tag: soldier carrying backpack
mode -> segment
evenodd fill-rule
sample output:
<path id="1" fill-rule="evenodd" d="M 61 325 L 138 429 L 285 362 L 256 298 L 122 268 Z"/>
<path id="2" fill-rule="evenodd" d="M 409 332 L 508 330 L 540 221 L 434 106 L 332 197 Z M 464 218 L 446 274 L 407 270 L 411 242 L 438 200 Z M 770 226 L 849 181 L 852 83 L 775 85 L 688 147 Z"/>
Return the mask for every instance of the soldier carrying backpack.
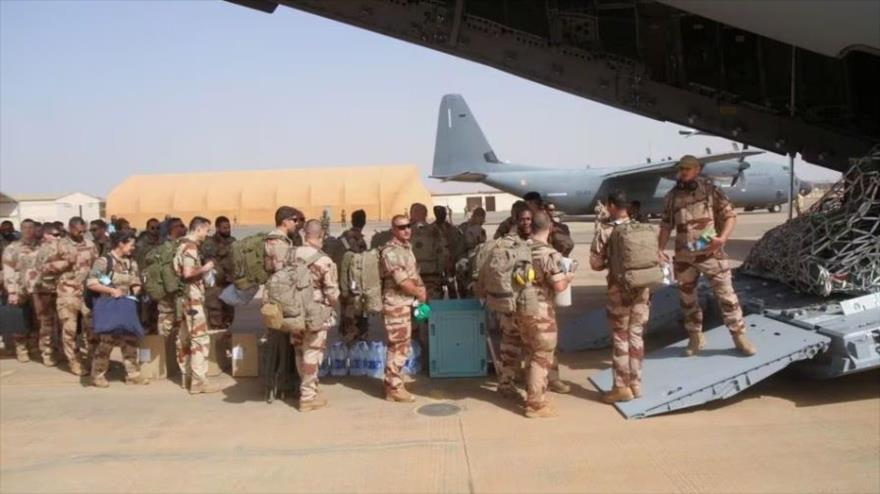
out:
<path id="1" fill-rule="evenodd" d="M 644 351 L 643 342 L 643 331 L 649 317 L 650 289 L 662 283 L 663 275 L 657 251 L 657 234 L 651 225 L 633 221 L 626 210 L 630 204 L 623 191 L 616 191 L 609 194 L 606 204 L 610 218 L 600 223 L 591 246 L 590 257 L 591 269 L 598 271 L 609 269 L 607 278 L 608 294 L 607 309 L 610 327 L 613 333 L 612 367 L 614 379 L 613 389 L 601 398 L 607 403 L 633 400 L 641 395 L 641 370 Z"/>

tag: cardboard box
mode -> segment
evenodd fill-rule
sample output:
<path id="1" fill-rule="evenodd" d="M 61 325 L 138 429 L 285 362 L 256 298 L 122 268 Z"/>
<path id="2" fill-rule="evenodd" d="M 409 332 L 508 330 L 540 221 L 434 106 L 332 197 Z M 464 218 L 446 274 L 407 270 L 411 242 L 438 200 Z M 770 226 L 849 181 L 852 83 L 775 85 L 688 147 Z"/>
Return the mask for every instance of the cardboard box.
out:
<path id="1" fill-rule="evenodd" d="M 259 374 L 259 366 L 260 354 L 258 346 L 258 335 L 250 333 L 232 334 L 231 348 L 232 377 L 257 377 Z"/>
<path id="2" fill-rule="evenodd" d="M 208 359 L 208 368 L 207 375 L 214 378 L 224 372 L 229 372 L 231 367 L 229 355 L 230 349 L 230 333 L 224 329 L 218 330 L 209 330 L 210 342 L 210 349 Z"/>
<path id="3" fill-rule="evenodd" d="M 140 373 L 146 378 L 153 380 L 167 378 L 167 358 L 165 338 L 159 335 L 146 335 L 141 341 L 138 351 L 138 359 L 140 366 Z"/>

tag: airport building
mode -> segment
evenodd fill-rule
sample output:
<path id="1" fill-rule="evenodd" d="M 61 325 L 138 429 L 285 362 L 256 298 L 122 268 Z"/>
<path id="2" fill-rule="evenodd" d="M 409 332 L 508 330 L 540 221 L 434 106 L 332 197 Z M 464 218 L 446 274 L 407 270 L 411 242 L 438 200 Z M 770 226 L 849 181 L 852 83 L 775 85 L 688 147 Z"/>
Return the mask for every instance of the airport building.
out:
<path id="1" fill-rule="evenodd" d="M 39 222 L 50 221 L 66 221 L 73 216 L 80 216 L 89 221 L 103 217 L 103 201 L 100 197 L 78 192 L 62 194 L 16 194 L 12 195 L 0 193 L 0 221 L 9 220 L 13 222 L 17 228 L 22 220 L 29 218 Z"/>
<path id="2" fill-rule="evenodd" d="M 343 213 L 348 217 L 353 210 L 364 209 L 369 220 L 389 220 L 393 215 L 406 213 L 412 202 L 421 202 L 432 207 L 431 196 L 422 181 L 419 169 L 413 165 L 388 165 L 353 167 L 324 167 L 271 170 L 252 170 L 131 176 L 111 191 L 107 199 L 107 214 L 127 218 L 134 227 L 140 228 L 151 218 L 163 219 L 165 215 L 179 216 L 186 222 L 197 214 L 210 218 L 225 214 L 236 225 L 273 225 L 275 211 L 279 206 L 288 205 L 301 209 L 308 218 L 320 218 L 326 210 L 333 222 L 339 221 Z"/>
<path id="3" fill-rule="evenodd" d="M 510 194 L 495 189 L 486 188 L 471 192 L 446 193 L 438 192 L 432 193 L 432 198 L 435 205 L 440 205 L 445 206 L 451 210 L 454 215 L 468 214 L 474 209 L 478 207 L 482 207 L 488 212 L 509 212 L 513 203 L 520 198 Z"/>

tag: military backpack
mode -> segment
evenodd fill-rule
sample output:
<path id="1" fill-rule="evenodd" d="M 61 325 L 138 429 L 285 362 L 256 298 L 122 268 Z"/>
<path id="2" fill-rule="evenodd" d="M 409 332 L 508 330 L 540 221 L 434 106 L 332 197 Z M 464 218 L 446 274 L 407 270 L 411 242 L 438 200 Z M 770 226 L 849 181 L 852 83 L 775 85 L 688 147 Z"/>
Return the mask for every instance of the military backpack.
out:
<path id="1" fill-rule="evenodd" d="M 173 261 L 181 241 L 169 240 L 159 246 L 154 248 L 145 256 L 143 273 L 144 281 L 144 289 L 149 297 L 154 300 L 164 300 L 182 293 L 183 283 L 174 267 Z"/>
<path id="2" fill-rule="evenodd" d="M 236 288 L 240 290 L 247 290 L 266 283 L 270 276 L 265 265 L 265 242 L 269 235 L 265 233 L 259 233 L 244 238 L 235 242 L 232 246 L 233 282 Z"/>
<path id="3" fill-rule="evenodd" d="M 424 276 L 439 275 L 444 271 L 443 260 L 441 255 L 444 248 L 442 240 L 442 235 L 438 228 L 433 225 L 422 225 L 413 227 L 411 242 L 413 254 L 416 259 L 420 275 Z"/>
<path id="4" fill-rule="evenodd" d="M 608 250 L 610 262 L 609 269 L 611 278 L 620 283 L 627 289 L 656 288 L 662 284 L 664 276 L 658 256 L 658 245 L 657 234 L 653 226 L 649 224 L 630 221 L 615 226 L 609 238 Z"/>
<path id="5" fill-rule="evenodd" d="M 536 293 L 533 284 L 536 275 L 532 265 L 531 249 L 525 241 L 517 237 L 506 236 L 486 243 L 479 249 L 477 257 L 478 273 L 475 288 L 477 295 L 486 300 L 487 307 L 492 311 L 506 314 L 527 312 L 531 314 L 535 308 L 534 300 Z"/>
<path id="6" fill-rule="evenodd" d="M 343 296 L 354 301 L 355 309 L 363 313 L 382 313 L 382 290 L 380 268 L 380 250 L 372 249 L 361 253 L 345 252 L 340 265 L 340 291 Z"/>
<path id="7" fill-rule="evenodd" d="M 327 255 L 319 251 L 304 259 L 297 259 L 280 270 L 272 274 L 266 282 L 266 291 L 268 302 L 261 311 L 265 325 L 270 329 L 291 333 L 295 331 L 320 329 L 330 316 L 332 309 L 322 304 L 315 302 L 310 267 L 322 257 Z M 295 249 L 291 255 L 295 257 Z"/>

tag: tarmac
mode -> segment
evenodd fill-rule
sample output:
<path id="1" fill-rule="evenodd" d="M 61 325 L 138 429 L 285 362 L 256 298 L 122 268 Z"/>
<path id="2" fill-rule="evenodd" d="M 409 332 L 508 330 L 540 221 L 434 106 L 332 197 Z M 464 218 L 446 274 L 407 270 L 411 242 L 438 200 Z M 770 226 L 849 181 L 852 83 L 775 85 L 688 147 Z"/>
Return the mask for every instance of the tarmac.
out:
<path id="1" fill-rule="evenodd" d="M 190 397 L 172 379 L 140 387 L 124 386 L 119 364 L 111 370 L 111 388 L 98 390 L 60 368 L 0 360 L 0 492 L 687 492 L 880 492 L 880 373 L 875 371 L 828 381 L 811 381 L 791 372 L 780 373 L 729 400 L 648 419 L 627 422 L 613 407 L 601 403 L 587 377 L 609 366 L 610 349 L 560 355 L 562 378 L 573 386 L 571 395 L 552 395 L 560 417 L 541 420 L 525 419 L 517 406 L 495 395 L 493 377 L 449 380 L 420 376 L 412 388 L 418 399 L 413 405 L 384 402 L 380 381 L 363 377 L 327 378 L 320 385 L 331 406 L 302 415 L 289 402 L 264 402 L 261 379 L 220 377 L 224 392 Z M 560 318 L 604 306 L 604 274 L 588 272 L 588 247 L 593 234 L 592 219 L 571 222 L 581 269 L 576 276 L 573 307 L 561 311 Z M 737 265 L 762 233 L 785 220 L 785 214 L 743 213 L 727 250 Z M 459 413 L 435 418 L 417 413 L 421 406 L 438 403 L 457 405 Z M 647 337 L 649 351 L 685 336 Z M 236 328 L 255 325 L 255 314 L 241 314 Z"/>

